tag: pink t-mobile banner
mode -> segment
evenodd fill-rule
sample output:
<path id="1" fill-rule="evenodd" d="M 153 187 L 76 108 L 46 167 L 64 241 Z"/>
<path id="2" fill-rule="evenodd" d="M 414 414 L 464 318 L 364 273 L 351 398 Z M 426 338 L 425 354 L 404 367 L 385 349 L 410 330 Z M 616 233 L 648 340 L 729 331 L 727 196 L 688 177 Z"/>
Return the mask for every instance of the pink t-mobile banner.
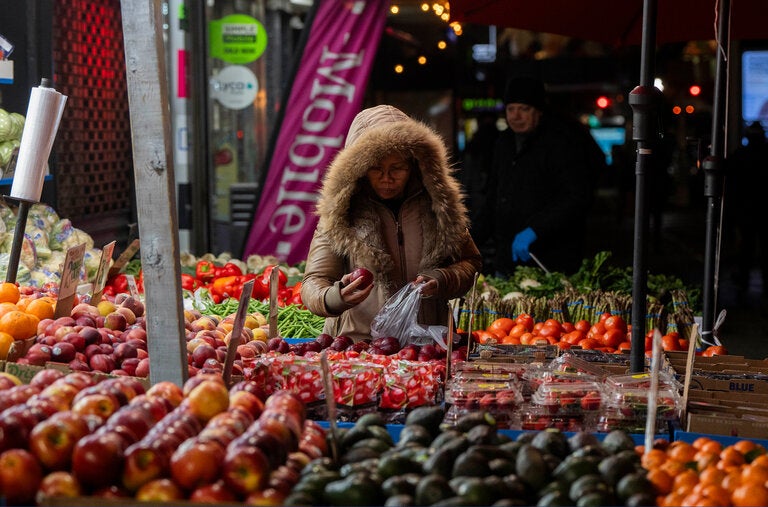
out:
<path id="1" fill-rule="evenodd" d="M 359 112 L 370 71 L 385 23 L 389 0 L 316 0 L 316 10 L 300 63 L 287 100 L 283 102 L 284 116 L 272 155 L 258 207 L 245 244 L 244 255 L 273 255 L 282 261 L 292 264 L 305 260 L 317 222 L 314 212 L 322 179 L 328 165 L 344 143 L 345 136 L 353 118 Z"/>

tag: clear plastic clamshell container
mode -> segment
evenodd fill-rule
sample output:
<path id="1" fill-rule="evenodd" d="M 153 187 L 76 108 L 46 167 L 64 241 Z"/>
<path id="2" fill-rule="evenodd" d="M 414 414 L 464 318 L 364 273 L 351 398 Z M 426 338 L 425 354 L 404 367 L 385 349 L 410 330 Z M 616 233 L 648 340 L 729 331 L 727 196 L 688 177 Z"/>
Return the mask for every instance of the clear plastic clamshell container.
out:
<path id="1" fill-rule="evenodd" d="M 489 381 L 485 379 L 468 380 L 464 379 L 451 379 L 446 388 L 445 401 L 448 408 L 445 417 L 445 422 L 452 425 L 462 416 L 471 412 L 482 411 L 489 413 L 496 419 L 497 428 L 515 429 L 519 427 L 519 419 L 516 413 L 524 401 L 519 384 L 515 381 Z"/>
<path id="2" fill-rule="evenodd" d="M 592 381 L 590 382 L 550 383 L 540 385 L 531 397 L 530 401 L 531 405 L 544 408 L 551 414 L 578 414 L 597 411 L 602 407 L 603 399 L 599 382 Z"/>

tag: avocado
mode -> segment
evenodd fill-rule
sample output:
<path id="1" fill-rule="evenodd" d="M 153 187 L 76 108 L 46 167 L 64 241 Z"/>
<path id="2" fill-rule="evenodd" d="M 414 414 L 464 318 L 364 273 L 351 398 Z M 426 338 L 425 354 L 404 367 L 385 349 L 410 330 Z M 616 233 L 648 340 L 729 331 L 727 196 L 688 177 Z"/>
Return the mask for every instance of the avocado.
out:
<path id="1" fill-rule="evenodd" d="M 423 470 L 421 464 L 414 461 L 402 454 L 390 454 L 379 459 L 377 470 L 379 475 L 383 480 L 397 475 L 409 473 L 419 473 Z"/>
<path id="2" fill-rule="evenodd" d="M 628 507 L 645 507 L 652 506 L 656 505 L 656 499 L 652 492 L 647 491 L 634 494 L 625 501 L 625 505 Z"/>
<path id="3" fill-rule="evenodd" d="M 406 417 L 405 426 L 417 424 L 427 429 L 427 430 L 433 438 L 439 434 L 440 426 L 445 416 L 445 410 L 440 406 L 419 406 L 410 411 Z"/>
<path id="4" fill-rule="evenodd" d="M 623 450 L 634 450 L 636 444 L 629 434 L 625 431 L 621 430 L 611 430 L 603 439 L 601 444 L 606 451 L 610 454 L 615 454 Z"/>
<path id="5" fill-rule="evenodd" d="M 566 457 L 570 452 L 570 447 L 566 435 L 558 430 L 550 428 L 539 432 L 535 435 L 530 444 L 543 451 L 557 456 L 562 459 Z"/>
<path id="6" fill-rule="evenodd" d="M 586 445 L 575 450 L 571 452 L 570 456 L 589 457 L 595 458 L 599 461 L 608 455 L 607 451 L 598 443 L 597 445 Z"/>
<path id="7" fill-rule="evenodd" d="M 499 450 L 503 451 L 509 459 L 514 460 L 516 457 L 517 453 L 524 443 L 524 442 L 517 440 L 512 441 L 504 443 L 498 446 Z"/>
<path id="8" fill-rule="evenodd" d="M 607 496 L 611 493 L 611 488 L 604 480 L 600 474 L 587 474 L 579 477 L 571 483 L 569 490 L 569 497 L 575 502 L 589 493 L 598 492 Z"/>
<path id="9" fill-rule="evenodd" d="M 337 470 L 338 466 L 331 457 L 319 457 L 311 460 L 301 471 L 301 476 L 308 475 L 312 475 L 321 472 L 332 470 Z"/>
<path id="10" fill-rule="evenodd" d="M 497 458 L 491 459 L 488 463 L 488 467 L 491 473 L 498 476 L 503 477 L 510 474 L 514 474 L 516 470 L 514 461 L 510 459 L 506 458 Z"/>
<path id="11" fill-rule="evenodd" d="M 405 474 L 392 476 L 384 480 L 381 486 L 383 494 L 389 497 L 403 495 L 414 496 L 416 491 L 416 487 L 422 476 L 417 473 L 403 473 Z"/>
<path id="12" fill-rule="evenodd" d="M 371 425 L 366 428 L 372 437 L 377 438 L 387 443 L 391 446 L 395 446 L 395 443 L 392 436 L 386 427 L 375 425 Z"/>
<path id="13" fill-rule="evenodd" d="M 584 495 L 576 500 L 576 507 L 601 507 L 609 505 L 614 505 L 615 503 L 613 496 L 605 492 L 594 491 Z M 655 505 L 655 498 L 651 504 L 643 504 L 646 505 Z"/>
<path id="14" fill-rule="evenodd" d="M 503 477 L 502 478 L 508 492 L 508 497 L 515 499 L 521 499 L 527 502 L 526 505 L 530 505 L 531 503 L 532 490 L 515 474 L 511 474 Z"/>
<path id="15" fill-rule="evenodd" d="M 314 503 L 322 499 L 324 489 L 327 484 L 341 478 L 339 472 L 335 471 L 322 471 L 309 475 L 302 476 L 298 483 L 296 483 L 290 493 L 303 493 L 314 499 Z"/>
<path id="16" fill-rule="evenodd" d="M 355 473 L 359 473 L 361 472 L 369 474 L 377 470 L 379 458 L 375 457 L 373 458 L 369 458 L 344 464 L 339 470 L 339 475 L 343 478 Z"/>
<path id="17" fill-rule="evenodd" d="M 553 472 L 553 476 L 557 479 L 570 484 L 582 476 L 589 475 L 600 474 L 598 464 L 592 459 L 584 457 L 575 457 L 571 455 L 562 461 Z"/>
<path id="18" fill-rule="evenodd" d="M 507 453 L 499 447 L 495 445 L 486 445 L 483 444 L 479 445 L 471 445 L 467 448 L 465 452 L 479 455 L 485 458 L 486 461 L 499 458 L 508 459 L 509 457 Z"/>
<path id="19" fill-rule="evenodd" d="M 370 478 L 360 475 L 351 475 L 346 478 L 331 482 L 325 486 L 323 494 L 323 501 L 328 505 L 343 506 L 381 505 L 383 497 L 379 484 Z"/>
<path id="20" fill-rule="evenodd" d="M 533 439 L 538 433 L 539 432 L 523 432 L 519 434 L 518 434 L 516 438 L 515 439 L 516 442 L 525 443 L 530 443 Z"/>
<path id="21" fill-rule="evenodd" d="M 403 494 L 397 494 L 399 495 L 389 496 L 385 502 L 383 507 L 409 507 L 415 505 L 414 499 L 411 495 Z"/>
<path id="22" fill-rule="evenodd" d="M 452 497 L 456 495 L 444 477 L 436 474 L 430 474 L 421 478 L 416 487 L 415 500 L 416 504 L 421 505 L 432 505 Z"/>
<path id="23" fill-rule="evenodd" d="M 531 503 L 524 500 L 517 499 L 513 498 L 503 498 L 493 503 L 491 507 L 522 507 L 531 505 Z"/>
<path id="24" fill-rule="evenodd" d="M 355 427 L 356 426 L 364 428 L 366 427 L 373 426 L 386 427 L 386 422 L 383 416 L 378 412 L 369 412 L 360 416 L 355 423 Z"/>
<path id="25" fill-rule="evenodd" d="M 292 492 L 283 500 L 284 505 L 299 506 L 311 506 L 319 504 L 312 496 L 302 492 Z"/>
<path id="26" fill-rule="evenodd" d="M 538 490 L 546 484 L 547 480 L 548 470 L 541 451 L 531 444 L 524 444 L 520 449 L 516 458 L 516 468 L 517 474 L 520 479 L 534 490 Z"/>
<path id="27" fill-rule="evenodd" d="M 494 445 L 498 444 L 498 433 L 495 427 L 483 424 L 479 424 L 469 429 L 466 433 L 468 439 L 471 445 Z"/>
<path id="28" fill-rule="evenodd" d="M 587 446 L 599 446 L 600 442 L 596 435 L 593 433 L 585 431 L 579 431 L 571 435 L 568 439 L 568 443 L 572 453 Z"/>
<path id="29" fill-rule="evenodd" d="M 375 451 L 380 454 L 385 452 L 389 450 L 392 446 L 387 442 L 378 438 L 374 437 L 370 437 L 357 441 L 350 449 L 354 449 L 366 447 L 371 449 Z"/>
<path id="30" fill-rule="evenodd" d="M 488 460 L 479 453 L 473 453 L 468 450 L 458 456 L 453 464 L 451 474 L 452 477 L 464 476 L 471 477 L 482 477 L 490 475 L 490 469 L 488 465 Z"/>
<path id="31" fill-rule="evenodd" d="M 369 459 L 379 458 L 381 452 L 369 447 L 354 447 L 345 452 L 340 459 L 342 465 L 357 463 Z"/>
<path id="32" fill-rule="evenodd" d="M 399 448 L 413 442 L 425 447 L 429 445 L 434 438 L 428 429 L 420 424 L 412 423 L 412 424 L 404 426 L 401 432 L 397 445 Z"/>
<path id="33" fill-rule="evenodd" d="M 623 476 L 618 482 L 615 487 L 615 491 L 616 495 L 621 502 L 624 503 L 631 497 L 638 494 L 646 493 L 653 490 L 653 485 L 646 477 L 646 471 L 634 472 Z"/>
<path id="34" fill-rule="evenodd" d="M 463 415 L 456 421 L 455 428 L 456 429 L 461 432 L 467 432 L 476 425 L 483 425 L 490 426 L 496 428 L 496 420 L 490 413 L 482 411 L 475 411 Z"/>
<path id="35" fill-rule="evenodd" d="M 373 437 L 374 436 L 368 427 L 355 425 L 348 429 L 342 435 L 339 439 L 339 447 L 342 452 L 352 447 L 357 441 Z"/>
<path id="36" fill-rule="evenodd" d="M 448 442 L 455 438 L 463 435 L 463 433 L 457 430 L 453 429 L 446 429 L 436 436 L 429 445 L 429 448 L 433 449 L 437 449 L 441 447 Z"/>
<path id="37" fill-rule="evenodd" d="M 557 491 L 553 491 L 541 497 L 537 503 L 537 507 L 569 506 L 572 504 L 567 495 L 561 492 Z"/>
<path id="38" fill-rule="evenodd" d="M 455 490 L 457 495 L 465 499 L 468 505 L 489 505 L 498 499 L 497 495 L 486 485 L 480 477 L 467 477 L 456 486 Z"/>
<path id="39" fill-rule="evenodd" d="M 634 459 L 622 453 L 606 456 L 598 465 L 598 470 L 608 484 L 615 487 L 621 478 L 636 471 L 637 469 Z"/>
<path id="40" fill-rule="evenodd" d="M 456 456 L 454 450 L 450 449 L 445 446 L 444 447 L 434 452 L 422 465 L 423 472 L 427 474 L 435 474 L 444 477 L 450 477 L 452 470 L 454 461 Z"/>

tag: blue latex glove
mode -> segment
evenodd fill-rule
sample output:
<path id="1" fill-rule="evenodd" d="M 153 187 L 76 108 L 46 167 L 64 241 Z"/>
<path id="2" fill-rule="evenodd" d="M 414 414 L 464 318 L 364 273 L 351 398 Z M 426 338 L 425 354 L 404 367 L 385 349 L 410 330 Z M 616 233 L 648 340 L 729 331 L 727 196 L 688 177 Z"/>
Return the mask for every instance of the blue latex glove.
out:
<path id="1" fill-rule="evenodd" d="M 536 233 L 529 227 L 516 234 L 511 246 L 513 261 L 518 262 L 518 261 L 527 262 L 530 258 L 529 250 L 530 246 L 537 238 Z"/>

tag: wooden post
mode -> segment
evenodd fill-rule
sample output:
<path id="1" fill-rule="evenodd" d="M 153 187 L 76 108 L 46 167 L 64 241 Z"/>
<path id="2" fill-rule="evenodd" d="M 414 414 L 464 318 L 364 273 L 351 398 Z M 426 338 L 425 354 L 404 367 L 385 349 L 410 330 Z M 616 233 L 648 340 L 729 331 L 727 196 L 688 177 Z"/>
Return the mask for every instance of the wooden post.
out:
<path id="1" fill-rule="evenodd" d="M 181 289 L 178 229 L 172 154 L 167 78 L 162 30 L 161 0 L 122 0 L 121 5 L 132 138 L 134 171 L 145 295 L 146 321 L 150 362 L 150 382 L 170 381 L 182 386 L 188 375 Z"/>

